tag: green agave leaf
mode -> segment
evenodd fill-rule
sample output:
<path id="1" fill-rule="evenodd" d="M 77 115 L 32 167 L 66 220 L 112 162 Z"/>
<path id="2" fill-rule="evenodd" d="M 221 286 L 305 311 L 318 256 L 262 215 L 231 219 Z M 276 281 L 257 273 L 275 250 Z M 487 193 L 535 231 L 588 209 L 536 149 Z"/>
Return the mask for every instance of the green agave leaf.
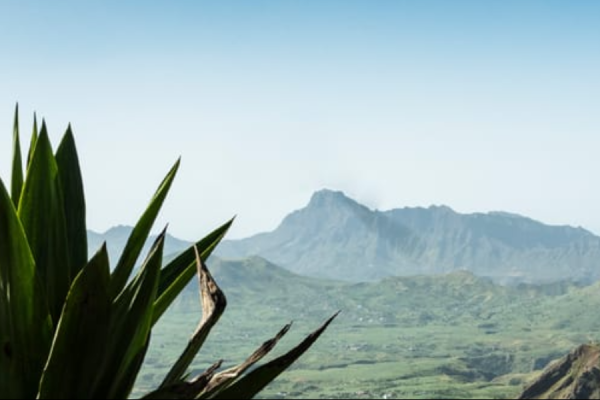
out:
<path id="1" fill-rule="evenodd" d="M 227 388 L 210 397 L 216 399 L 247 399 L 252 398 L 256 395 L 283 372 L 305 352 L 318 338 L 339 313 L 339 312 L 328 319 L 322 326 L 312 333 L 303 341 L 297 346 L 285 354 L 255 369 L 232 384 Z"/>
<path id="2" fill-rule="evenodd" d="M 212 328 L 218 321 L 225 310 L 227 303 L 226 298 L 224 294 L 217 284 L 201 259 L 198 249 L 194 247 L 200 290 L 200 294 L 202 306 L 202 318 L 196 330 L 182 354 L 173 366 L 161 384 L 161 389 L 180 381 L 208 336 Z"/>
<path id="3" fill-rule="evenodd" d="M 2 181 L 0 180 L 0 350 L 0 394 L 5 398 L 35 398 L 38 384 L 51 342 L 52 328 L 40 281 L 36 273 L 35 263 L 22 226 L 19 221 L 14 206 Z"/>
<path id="4" fill-rule="evenodd" d="M 66 221 L 68 247 L 70 251 L 71 271 L 71 276 L 76 276 L 86 263 L 88 258 L 86 220 L 86 209 L 82 178 L 79 161 L 71 127 L 70 124 L 56 152 L 56 160 L 58 168 L 64 203 L 63 209 Z"/>
<path id="5" fill-rule="evenodd" d="M 124 398 L 128 396 L 146 351 L 150 333 L 152 317 L 163 253 L 164 242 L 166 231 L 163 231 L 156 240 L 147 258 L 136 276 L 113 302 L 108 334 L 105 349 L 107 357 L 99 370 L 99 375 L 93 390 L 94 395 L 101 398 Z"/>
<path id="6" fill-rule="evenodd" d="M 157 300 L 154 307 L 153 325 L 157 322 L 170 305 L 191 280 L 197 271 L 195 259 L 195 252 L 194 248 L 197 248 L 202 260 L 207 260 L 214 249 L 223 238 L 234 221 L 235 217 L 215 230 L 182 253 L 166 266 L 161 272 Z"/>
<path id="7" fill-rule="evenodd" d="M 12 200 L 16 207 L 18 207 L 20 197 L 23 185 L 23 172 L 21 150 L 19 132 L 18 103 L 15 108 L 13 135 L 13 155 L 12 168 L 11 191 Z"/>
<path id="8" fill-rule="evenodd" d="M 28 168 L 31 162 L 37 141 L 39 131 L 38 130 L 37 117 L 35 111 L 34 113 L 34 120 L 32 134 L 30 141 L 29 154 L 28 152 L 27 168 Z"/>
<path id="9" fill-rule="evenodd" d="M 138 353 L 134 357 L 115 382 L 114 381 L 112 392 L 117 394 L 113 398 L 120 399 L 126 398 L 131 392 L 135 383 L 138 374 L 141 368 L 150 343 L 150 331 L 149 333 L 146 342 Z"/>
<path id="10" fill-rule="evenodd" d="M 109 280 L 110 276 L 108 256 L 105 243 L 98 252 L 81 271 L 74 281 L 66 301 L 56 332 L 54 341 L 44 373 L 42 377 L 38 399 L 68 398 L 72 399 L 89 397 L 90 378 L 97 374 L 98 369 L 106 355 L 104 345 L 108 336 L 108 328 L 110 319 L 111 301 L 109 293 Z"/>
<path id="11" fill-rule="evenodd" d="M 180 164 L 180 160 L 178 160 L 161 183 L 150 203 L 148 207 L 134 228 L 128 240 L 121 256 L 113 273 L 111 285 L 112 298 L 116 298 L 123 289 L 127 282 L 142 249 L 147 239 L 151 229 L 171 186 Z"/>
<path id="12" fill-rule="evenodd" d="M 69 254 L 68 249 L 66 221 L 64 211 L 62 191 L 57 164 L 52 151 L 45 124 L 44 122 L 38 139 L 25 182 L 19 205 L 18 214 L 23 226 L 40 275 L 41 281 L 45 283 L 45 291 L 52 320 L 56 323 L 60 316 L 61 310 L 72 280 Z"/>

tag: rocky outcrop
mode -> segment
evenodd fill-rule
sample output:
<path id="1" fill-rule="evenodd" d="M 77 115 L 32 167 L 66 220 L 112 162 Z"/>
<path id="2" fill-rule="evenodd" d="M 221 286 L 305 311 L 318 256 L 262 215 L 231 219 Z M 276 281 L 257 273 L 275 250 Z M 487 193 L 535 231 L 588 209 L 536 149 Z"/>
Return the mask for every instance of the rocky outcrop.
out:
<path id="1" fill-rule="evenodd" d="M 532 383 L 525 389 L 519 397 L 519 399 L 600 399 L 600 345 L 582 345 L 563 358 L 552 364 Z"/>

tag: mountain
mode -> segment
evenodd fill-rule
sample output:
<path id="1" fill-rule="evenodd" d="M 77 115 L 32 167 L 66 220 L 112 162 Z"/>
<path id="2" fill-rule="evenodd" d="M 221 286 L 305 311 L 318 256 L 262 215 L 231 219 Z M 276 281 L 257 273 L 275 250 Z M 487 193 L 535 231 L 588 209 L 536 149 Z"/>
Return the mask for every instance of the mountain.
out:
<path id="1" fill-rule="evenodd" d="M 600 398 L 600 346 L 596 345 L 582 345 L 561 359 L 554 363 L 545 370 L 542 375 L 529 385 L 522 393 L 518 399 L 596 399 Z"/>
<path id="2" fill-rule="evenodd" d="M 216 254 L 230 258 L 259 255 L 296 273 L 311 276 L 354 281 L 373 280 L 387 276 L 397 275 L 397 269 L 403 269 L 408 273 L 416 274 L 420 272 L 418 268 L 412 268 L 412 263 L 405 257 L 398 257 L 393 254 L 393 249 L 401 250 L 412 243 L 415 238 L 410 230 L 381 213 L 373 211 L 338 192 L 321 191 L 314 194 L 306 208 L 294 212 L 287 216 L 275 231 L 236 241 L 225 241 L 216 249 Z"/>
<path id="3" fill-rule="evenodd" d="M 460 270 L 464 270 L 505 283 L 532 282 L 549 282 L 567 279 L 584 282 L 597 281 L 600 277 L 600 238 L 583 229 L 566 226 L 550 226 L 519 215 L 502 212 L 460 214 L 445 206 L 402 208 L 385 211 L 371 210 L 338 191 L 322 190 L 315 193 L 306 207 L 288 214 L 274 231 L 260 234 L 241 240 L 224 241 L 216 250 L 217 255 L 227 258 L 238 258 L 257 255 L 299 274 L 317 277 L 359 282 L 379 279 L 390 276 L 403 276 L 423 274 L 437 274 Z"/>
<path id="4" fill-rule="evenodd" d="M 90 256 L 100 249 L 103 243 L 106 242 L 110 261 L 112 268 L 116 265 L 122 252 L 133 229 L 131 226 L 126 226 L 120 225 L 109 229 L 103 233 L 97 233 L 88 229 L 88 252 Z M 165 240 L 163 254 L 168 257 L 174 253 L 178 253 L 188 248 L 193 243 L 179 239 L 167 234 Z M 157 237 L 157 235 L 151 235 L 145 244 L 139 257 L 138 262 L 143 261 Z"/>

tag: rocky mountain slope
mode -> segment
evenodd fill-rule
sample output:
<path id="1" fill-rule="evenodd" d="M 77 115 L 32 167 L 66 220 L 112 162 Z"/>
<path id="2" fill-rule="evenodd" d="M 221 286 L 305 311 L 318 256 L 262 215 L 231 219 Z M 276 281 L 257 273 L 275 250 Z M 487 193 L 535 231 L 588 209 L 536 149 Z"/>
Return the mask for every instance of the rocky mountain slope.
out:
<path id="1" fill-rule="evenodd" d="M 590 283 L 600 278 L 600 238 L 581 228 L 547 225 L 522 216 L 501 212 L 460 214 L 445 206 L 434 206 L 427 208 L 403 208 L 386 211 L 372 210 L 347 197 L 341 192 L 322 190 L 314 194 L 307 206 L 288 215 L 274 231 L 239 240 L 223 242 L 216 251 L 222 257 L 233 258 L 258 255 L 299 274 L 351 281 L 374 280 L 389 276 L 403 276 L 421 274 L 436 274 L 459 270 L 468 270 L 480 276 L 489 277 L 502 282 L 549 282 L 569 279 Z"/>
<path id="2" fill-rule="evenodd" d="M 551 365 L 533 382 L 527 387 L 519 397 L 519 399 L 596 399 L 600 398 L 600 346 L 596 345 L 582 345 L 561 359 L 555 362 Z"/>

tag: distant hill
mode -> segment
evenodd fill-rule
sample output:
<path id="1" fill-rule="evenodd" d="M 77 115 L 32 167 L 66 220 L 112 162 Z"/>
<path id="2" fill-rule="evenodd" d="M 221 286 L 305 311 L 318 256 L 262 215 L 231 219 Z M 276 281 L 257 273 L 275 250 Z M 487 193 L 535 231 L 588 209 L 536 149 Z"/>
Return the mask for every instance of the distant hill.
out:
<path id="1" fill-rule="evenodd" d="M 325 310 L 332 313 L 347 304 L 344 300 L 340 300 L 340 291 L 344 284 L 340 282 L 307 277 L 298 275 L 276 265 L 258 256 L 253 256 L 248 258 L 236 260 L 224 260 L 217 257 L 211 257 L 208 267 L 218 284 L 225 293 L 229 301 L 229 308 L 241 306 L 248 307 L 259 307 L 264 313 L 268 312 L 276 314 L 283 310 L 291 318 L 297 318 L 312 312 L 320 311 L 319 315 Z M 198 306 L 198 284 L 197 279 L 193 279 L 188 286 L 178 301 L 180 308 L 182 302 L 185 307 L 190 306 L 195 310 Z"/>
<path id="2" fill-rule="evenodd" d="M 111 268 L 115 266 L 122 252 L 133 229 L 131 226 L 126 226 L 120 225 L 109 229 L 103 233 L 99 233 L 88 230 L 88 251 L 91 257 L 101 246 L 105 241 L 107 244 L 107 248 L 109 256 Z M 189 247 L 192 243 L 173 237 L 167 233 L 163 254 L 168 257 L 173 254 L 181 252 Z M 149 252 L 150 248 L 157 236 L 151 235 L 144 247 L 138 261 L 142 262 Z"/>
<path id="3" fill-rule="evenodd" d="M 291 318 L 309 314 L 327 315 L 339 310 L 344 310 L 343 319 L 362 321 L 372 320 L 377 324 L 403 324 L 407 325 L 435 323 L 468 322 L 474 326 L 483 321 L 492 326 L 500 326 L 511 321 L 528 326 L 535 323 L 539 326 L 555 324 L 593 330 L 599 323 L 588 317 L 596 311 L 581 308 L 582 300 L 591 305 L 600 305 L 600 295 L 599 284 L 583 287 L 565 281 L 546 284 L 520 284 L 512 286 L 499 285 L 489 279 L 478 277 L 468 271 L 455 271 L 447 274 L 404 277 L 389 277 L 377 282 L 352 283 L 308 277 L 295 274 L 260 257 L 255 256 L 237 260 L 226 260 L 214 257 L 209 264 L 210 271 L 233 305 L 238 304 L 286 314 Z M 195 278 L 184 293 L 180 301 L 194 308 L 198 308 L 198 284 Z M 552 316 L 547 315 L 547 309 L 552 309 Z"/>
<path id="4" fill-rule="evenodd" d="M 216 255 L 227 258 L 240 258 L 252 255 L 258 255 L 299 274 L 325 278 L 359 282 L 380 279 L 385 277 L 444 273 L 463 269 L 504 283 L 533 282 L 550 282 L 568 279 L 583 282 L 591 282 L 600 279 L 600 238 L 581 228 L 547 225 L 522 216 L 503 212 L 460 214 L 445 206 L 432 206 L 428 208 L 402 208 L 385 211 L 372 210 L 337 191 L 324 190 L 314 193 L 307 206 L 288 215 L 274 231 L 260 234 L 241 240 L 225 241 L 217 248 Z"/>

